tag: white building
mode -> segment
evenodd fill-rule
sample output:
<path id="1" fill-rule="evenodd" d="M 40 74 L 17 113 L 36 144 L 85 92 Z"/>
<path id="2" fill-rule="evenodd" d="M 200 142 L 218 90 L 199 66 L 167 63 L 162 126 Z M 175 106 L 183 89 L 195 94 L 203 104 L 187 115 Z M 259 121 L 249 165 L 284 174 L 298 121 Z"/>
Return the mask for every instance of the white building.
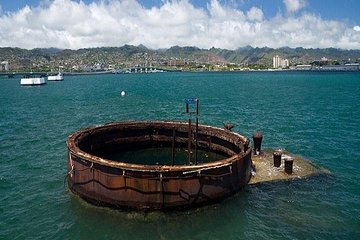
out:
<path id="1" fill-rule="evenodd" d="M 289 67 L 289 63 L 288 59 L 283 59 L 277 55 L 274 57 L 273 58 L 273 68 L 277 69 L 278 68 L 285 68 Z"/>
<path id="2" fill-rule="evenodd" d="M 2 61 L 0 67 L 0 71 L 8 71 L 9 69 L 9 65 L 8 61 Z"/>

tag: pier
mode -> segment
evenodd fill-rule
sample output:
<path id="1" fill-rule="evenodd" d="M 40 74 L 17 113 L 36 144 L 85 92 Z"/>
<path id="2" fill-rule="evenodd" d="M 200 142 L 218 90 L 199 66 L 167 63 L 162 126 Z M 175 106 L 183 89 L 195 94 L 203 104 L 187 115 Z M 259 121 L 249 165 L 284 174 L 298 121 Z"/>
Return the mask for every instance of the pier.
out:
<path id="1" fill-rule="evenodd" d="M 132 67 L 123 69 L 116 72 L 117 73 L 154 73 L 165 72 L 169 72 L 169 70 L 157 67 L 147 66 L 143 66 L 145 67 Z"/>
<path id="2" fill-rule="evenodd" d="M 27 75 L 47 75 L 47 72 L 0 72 L 0 77 L 3 78 L 7 78 L 5 77 L 10 78 L 19 77 L 19 76 L 21 77 Z"/>
<path id="3" fill-rule="evenodd" d="M 45 75 L 47 76 L 55 74 L 54 72 L 0 72 L 0 78 L 7 78 L 22 77 L 28 75 Z M 107 74 L 111 74 L 115 73 L 112 71 L 95 71 L 93 72 L 63 72 L 61 73 L 65 76 L 71 76 L 90 75 L 96 75 Z"/>

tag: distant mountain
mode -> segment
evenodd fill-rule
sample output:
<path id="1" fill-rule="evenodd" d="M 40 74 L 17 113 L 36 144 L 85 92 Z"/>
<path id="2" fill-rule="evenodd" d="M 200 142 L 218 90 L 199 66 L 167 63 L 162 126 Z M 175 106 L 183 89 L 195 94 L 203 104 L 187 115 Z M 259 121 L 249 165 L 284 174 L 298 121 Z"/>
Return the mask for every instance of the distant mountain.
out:
<path id="1" fill-rule="evenodd" d="M 192 55 L 197 54 L 201 52 L 202 52 L 202 50 L 196 47 L 192 47 L 188 46 L 184 47 L 174 46 L 165 51 L 165 53 L 169 55 L 178 57 L 179 58 L 186 58 Z"/>
<path id="2" fill-rule="evenodd" d="M 30 51 L 33 53 L 38 53 L 46 55 L 49 54 L 55 54 L 61 51 L 62 51 L 62 49 L 54 48 L 36 48 Z"/>
<path id="3" fill-rule="evenodd" d="M 51 48 L 44 49 L 40 48 L 30 50 L 6 47 L 0 49 L 0 61 L 8 60 L 10 65 L 20 66 L 24 59 L 28 60 L 34 66 L 41 66 L 44 68 L 53 68 L 60 65 L 64 65 L 70 67 L 81 65 L 104 64 L 111 64 L 117 66 L 125 66 L 150 64 L 159 66 L 169 63 L 169 61 L 178 60 L 198 64 L 225 64 L 232 63 L 240 65 L 256 65 L 268 67 L 272 67 L 272 58 L 276 55 L 289 60 L 290 65 L 303 64 L 309 64 L 317 60 L 326 59 L 329 61 L 337 61 L 343 63 L 360 61 L 360 50 L 346 50 L 333 48 L 319 49 L 290 48 L 286 47 L 276 49 L 265 47 L 261 48 L 248 46 L 242 47 L 235 50 L 230 50 L 217 48 L 201 49 L 197 47 L 189 46 L 182 47 L 178 46 L 174 46 L 168 49 L 152 50 L 143 45 L 134 46 L 132 45 L 125 45 L 120 47 L 110 47 L 88 48 L 75 50 Z"/>

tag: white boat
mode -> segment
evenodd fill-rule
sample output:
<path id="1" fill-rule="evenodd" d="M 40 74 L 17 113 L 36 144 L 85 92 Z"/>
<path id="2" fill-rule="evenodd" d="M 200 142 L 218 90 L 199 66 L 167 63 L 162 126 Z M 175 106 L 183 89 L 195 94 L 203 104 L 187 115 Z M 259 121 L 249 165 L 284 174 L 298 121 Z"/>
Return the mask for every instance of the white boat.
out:
<path id="1" fill-rule="evenodd" d="M 48 76 L 48 81 L 60 81 L 64 80 L 64 78 L 63 74 L 59 71 L 60 72 L 56 75 Z"/>
<path id="2" fill-rule="evenodd" d="M 34 77 L 30 75 L 27 75 L 22 78 L 21 79 L 20 84 L 23 85 L 41 85 L 46 84 L 45 77 L 42 76 L 38 77 Z"/>

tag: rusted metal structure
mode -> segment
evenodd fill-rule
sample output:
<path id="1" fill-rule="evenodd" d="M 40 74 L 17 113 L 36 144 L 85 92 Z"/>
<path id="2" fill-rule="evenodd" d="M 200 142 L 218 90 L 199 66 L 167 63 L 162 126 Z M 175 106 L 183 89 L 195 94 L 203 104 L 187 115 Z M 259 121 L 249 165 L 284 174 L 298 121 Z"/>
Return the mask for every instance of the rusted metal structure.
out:
<path id="1" fill-rule="evenodd" d="M 273 161 L 274 167 L 280 167 L 281 165 L 282 152 L 280 151 L 275 151 L 273 154 Z"/>
<path id="2" fill-rule="evenodd" d="M 253 134 L 254 150 L 254 154 L 256 155 L 261 154 L 261 146 L 263 137 L 263 133 L 258 131 L 255 131 Z"/>
<path id="3" fill-rule="evenodd" d="M 290 157 L 291 158 L 286 158 L 284 159 L 284 163 L 285 173 L 290 174 L 294 173 L 293 172 L 293 165 L 294 159 Z"/>
<path id="4" fill-rule="evenodd" d="M 68 185 L 71 191 L 88 201 L 97 205 L 103 205 L 118 208 L 127 208 L 147 210 L 162 210 L 178 208 L 187 208 L 216 201 L 235 193 L 249 182 L 251 175 L 251 155 L 252 147 L 248 139 L 236 133 L 219 128 L 203 125 L 198 125 L 196 139 L 191 139 L 191 145 L 197 144 L 197 148 L 207 151 L 220 153 L 227 156 L 223 159 L 207 163 L 174 165 L 174 150 L 169 157 L 169 165 L 157 165 L 151 161 L 146 165 L 121 162 L 113 159 L 104 159 L 104 154 L 110 152 L 118 152 L 146 148 L 167 146 L 186 149 L 189 143 L 189 136 L 194 137 L 195 127 L 191 126 L 191 135 L 187 123 L 177 122 L 149 121 L 131 121 L 129 122 L 117 122 L 80 130 L 70 135 L 67 140 L 68 154 Z"/>

